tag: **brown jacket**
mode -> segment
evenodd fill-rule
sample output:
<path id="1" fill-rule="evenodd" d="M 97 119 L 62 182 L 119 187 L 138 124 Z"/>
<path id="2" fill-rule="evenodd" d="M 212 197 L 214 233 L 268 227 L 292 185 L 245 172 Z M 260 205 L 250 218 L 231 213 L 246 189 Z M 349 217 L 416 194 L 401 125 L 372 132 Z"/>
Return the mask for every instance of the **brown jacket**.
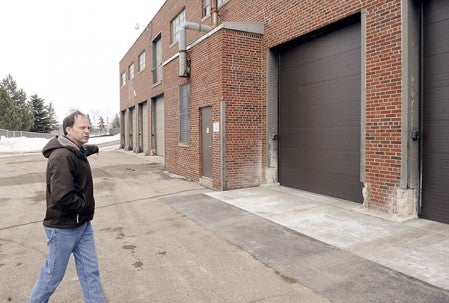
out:
<path id="1" fill-rule="evenodd" d="M 80 226 L 86 222 L 93 219 L 95 207 L 95 201 L 93 193 L 93 182 L 91 169 L 87 159 L 87 156 L 98 152 L 98 147 L 94 145 L 85 145 L 79 147 L 65 136 L 57 136 L 48 142 L 42 151 L 44 156 L 48 158 L 46 174 L 46 197 L 47 209 L 43 224 L 48 227 L 65 228 L 72 228 Z"/>

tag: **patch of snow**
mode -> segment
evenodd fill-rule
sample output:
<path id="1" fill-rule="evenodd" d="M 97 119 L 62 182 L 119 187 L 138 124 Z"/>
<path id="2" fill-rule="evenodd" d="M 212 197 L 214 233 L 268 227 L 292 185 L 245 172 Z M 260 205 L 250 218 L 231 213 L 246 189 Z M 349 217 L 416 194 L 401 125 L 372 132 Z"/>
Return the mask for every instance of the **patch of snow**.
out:
<path id="1" fill-rule="evenodd" d="M 36 153 L 40 153 L 43 147 L 47 144 L 50 139 L 40 138 L 16 137 L 12 138 L 8 138 L 4 136 L 0 136 L 0 155 L 4 156 L 6 154 L 15 154 Z M 116 134 L 118 135 L 113 136 L 91 137 L 88 144 L 97 144 L 111 142 L 115 141 L 120 140 L 120 134 Z M 103 147 L 101 150 L 107 151 L 117 149 L 119 145 L 115 145 L 112 147 Z"/>

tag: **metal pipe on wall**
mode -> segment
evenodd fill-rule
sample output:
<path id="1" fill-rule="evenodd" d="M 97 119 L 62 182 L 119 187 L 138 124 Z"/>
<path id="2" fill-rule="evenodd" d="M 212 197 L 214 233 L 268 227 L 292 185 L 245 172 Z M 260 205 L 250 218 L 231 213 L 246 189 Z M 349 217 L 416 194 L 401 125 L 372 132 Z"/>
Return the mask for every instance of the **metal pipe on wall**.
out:
<path id="1" fill-rule="evenodd" d="M 221 172 L 220 170 L 221 175 L 220 190 L 222 191 L 226 190 L 226 102 L 223 100 L 221 100 L 220 105 L 220 148 L 221 146 L 220 151 Z"/>
<path id="2" fill-rule="evenodd" d="M 218 22 L 218 0 L 212 0 L 211 7 L 211 23 L 214 27 L 217 26 Z"/>
<path id="3" fill-rule="evenodd" d="M 198 23 L 188 22 L 184 22 L 180 24 L 179 41 L 178 40 L 179 47 L 179 77 L 188 77 L 190 73 L 189 68 L 187 64 L 186 51 L 187 53 L 186 40 L 186 30 L 188 29 L 200 31 L 207 32 L 211 31 L 213 27 L 206 25 Z"/>
<path id="4" fill-rule="evenodd" d="M 212 0 L 211 5 L 211 22 L 212 26 L 207 25 L 199 23 L 189 22 L 185 21 L 180 24 L 179 41 L 178 40 L 179 48 L 179 77 L 188 77 L 190 73 L 190 69 L 187 63 L 187 59 L 186 52 L 187 52 L 186 45 L 186 30 L 188 29 L 200 31 L 204 32 L 208 32 L 218 25 L 218 0 Z"/>

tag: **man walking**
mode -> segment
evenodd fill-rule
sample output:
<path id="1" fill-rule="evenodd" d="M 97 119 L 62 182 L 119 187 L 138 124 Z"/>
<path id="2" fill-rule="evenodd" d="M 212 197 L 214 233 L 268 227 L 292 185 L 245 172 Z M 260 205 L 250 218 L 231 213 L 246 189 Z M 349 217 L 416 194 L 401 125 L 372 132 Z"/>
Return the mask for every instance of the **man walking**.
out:
<path id="1" fill-rule="evenodd" d="M 98 263 L 91 221 L 94 215 L 95 203 L 93 192 L 93 183 L 91 170 L 87 157 L 94 153 L 98 153 L 98 147 L 94 145 L 84 145 L 89 141 L 90 129 L 90 122 L 87 116 L 76 110 L 63 120 L 63 127 L 64 135 L 51 139 L 43 149 L 43 155 L 48 158 L 46 174 L 46 200 L 47 208 L 45 217 L 43 222 L 47 239 L 48 255 L 31 295 L 30 303 L 47 302 L 62 280 L 71 254 L 73 253 L 77 272 L 83 293 L 84 301 L 90 303 L 105 302 L 100 279 Z"/>

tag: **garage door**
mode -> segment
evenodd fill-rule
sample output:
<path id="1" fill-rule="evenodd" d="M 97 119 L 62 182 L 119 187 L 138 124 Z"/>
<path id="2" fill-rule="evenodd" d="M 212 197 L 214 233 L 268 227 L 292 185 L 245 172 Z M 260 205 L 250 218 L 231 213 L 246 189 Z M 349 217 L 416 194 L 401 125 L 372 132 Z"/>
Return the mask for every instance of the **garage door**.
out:
<path id="1" fill-rule="evenodd" d="M 441 222 L 449 223 L 449 36 L 448 32 L 449 26 L 449 1 L 442 0 L 424 1 L 423 36 L 423 101 L 422 105 L 423 129 L 423 140 L 422 151 L 423 155 L 422 170 L 422 217 Z"/>
<path id="2" fill-rule="evenodd" d="M 361 42 L 360 21 L 341 27 L 280 51 L 279 94 L 279 180 L 281 185 L 362 203 L 362 186 L 360 180 L 360 168 L 361 80 Z"/>
<path id="3" fill-rule="evenodd" d="M 152 120 L 152 143 L 153 151 L 156 155 L 161 156 L 165 156 L 165 126 L 164 101 L 164 97 L 159 97 L 153 101 Z"/>

